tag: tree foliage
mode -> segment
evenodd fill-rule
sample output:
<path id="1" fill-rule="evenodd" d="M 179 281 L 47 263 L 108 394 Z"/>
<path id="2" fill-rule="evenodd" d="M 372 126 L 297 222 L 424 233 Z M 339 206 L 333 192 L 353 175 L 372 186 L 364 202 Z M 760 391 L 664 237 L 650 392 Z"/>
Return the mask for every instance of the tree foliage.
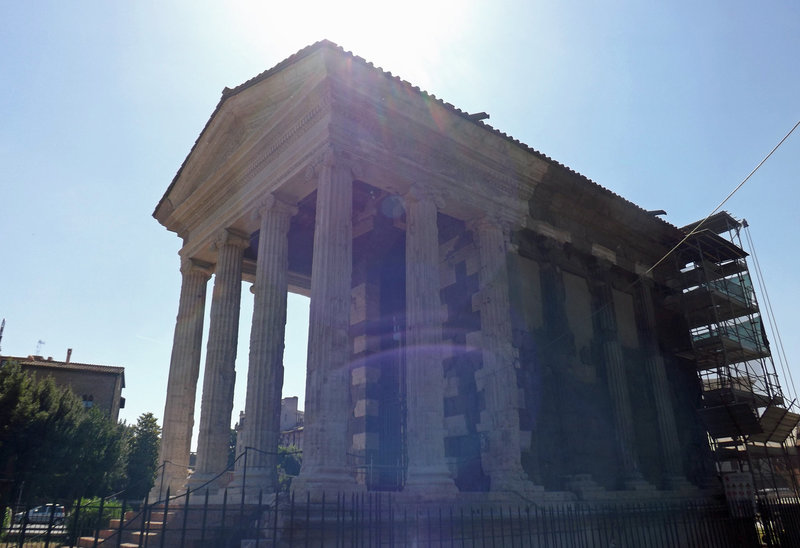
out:
<path id="1" fill-rule="evenodd" d="M 127 456 L 127 475 L 128 483 L 126 491 L 126 496 L 133 499 L 144 498 L 153 486 L 157 473 L 161 430 L 156 419 L 152 413 L 144 413 L 138 419 L 136 425 L 131 428 Z"/>
<path id="2" fill-rule="evenodd" d="M 106 494 L 110 473 L 117 463 L 121 449 L 121 429 L 97 409 L 86 409 L 79 398 L 66 387 L 58 388 L 51 378 L 37 378 L 21 370 L 18 364 L 9 361 L 0 368 L 0 472 L 4 478 L 2 496 L 6 502 L 24 488 L 23 496 L 27 501 L 39 498 L 72 498 L 82 495 Z"/>
<path id="3" fill-rule="evenodd" d="M 290 488 L 292 478 L 299 474 L 302 464 L 302 451 L 294 445 L 284 446 L 278 446 L 278 490 L 284 492 L 288 492 Z"/>

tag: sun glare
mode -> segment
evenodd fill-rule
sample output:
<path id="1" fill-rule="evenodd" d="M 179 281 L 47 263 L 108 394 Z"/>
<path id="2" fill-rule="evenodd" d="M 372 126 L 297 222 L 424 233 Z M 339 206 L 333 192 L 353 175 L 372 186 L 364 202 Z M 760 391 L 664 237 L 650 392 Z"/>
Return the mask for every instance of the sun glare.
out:
<path id="1" fill-rule="evenodd" d="M 417 84 L 425 86 L 431 83 L 433 68 L 437 66 L 444 51 L 453 45 L 467 30 L 468 3 L 451 0 L 438 1 L 410 0 L 403 2 L 377 2 L 373 0 L 355 0 L 336 2 L 315 1 L 300 3 L 268 3 L 251 0 L 233 3 L 235 24 L 253 47 L 262 52 L 273 52 L 278 49 L 287 55 L 305 46 L 324 38 L 332 41 L 381 67 Z"/>

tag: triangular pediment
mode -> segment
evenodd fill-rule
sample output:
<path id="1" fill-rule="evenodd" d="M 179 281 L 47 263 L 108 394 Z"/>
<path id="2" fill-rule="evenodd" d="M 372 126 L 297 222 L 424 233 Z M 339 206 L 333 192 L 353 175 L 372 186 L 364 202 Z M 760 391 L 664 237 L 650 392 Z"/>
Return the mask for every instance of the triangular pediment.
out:
<path id="1" fill-rule="evenodd" d="M 310 55 L 298 61 L 290 68 L 278 67 L 231 90 L 226 88 L 219 103 L 183 164 L 154 212 L 154 216 L 169 229 L 179 231 L 185 224 L 180 220 L 171 218 L 176 210 L 197 194 L 210 191 L 222 174 L 236 171 L 237 163 L 259 146 L 293 116 L 294 106 L 300 104 L 324 78 L 324 62 L 317 56 Z"/>

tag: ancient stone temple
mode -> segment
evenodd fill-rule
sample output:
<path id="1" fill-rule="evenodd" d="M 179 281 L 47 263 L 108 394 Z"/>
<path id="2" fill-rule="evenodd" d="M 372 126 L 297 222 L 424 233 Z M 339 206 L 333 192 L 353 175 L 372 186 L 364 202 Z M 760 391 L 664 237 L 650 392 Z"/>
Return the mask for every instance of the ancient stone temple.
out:
<path id="1" fill-rule="evenodd" d="M 430 497 L 451 497 L 470 492 L 515 493 L 531 498 L 560 492 L 587 498 L 611 492 L 673 492 L 701 484 L 710 472 L 709 449 L 695 409 L 701 390 L 692 363 L 674 352 L 688 341 L 685 320 L 664 306 L 665 280 L 674 274 L 671 261 L 649 270 L 684 234 L 677 228 L 486 124 L 483 115 L 469 115 L 327 41 L 312 45 L 234 89 L 228 88 L 154 212 L 155 219 L 181 238 L 181 287 L 163 426 L 163 480 L 173 491 L 186 489 L 189 457 L 204 329 L 203 311 L 213 276 L 196 466 L 188 485 L 200 485 L 225 469 L 232 412 L 239 321 L 252 321 L 247 382 L 245 419 L 240 446 L 257 448 L 227 487 L 275 489 L 275 451 L 278 443 L 287 291 L 310 296 L 303 466 L 292 487 L 299 492 L 388 490 Z M 239 318 L 242 298 L 254 298 L 253 318 Z M 252 294 L 242 294 L 242 280 L 252 283 Z"/>

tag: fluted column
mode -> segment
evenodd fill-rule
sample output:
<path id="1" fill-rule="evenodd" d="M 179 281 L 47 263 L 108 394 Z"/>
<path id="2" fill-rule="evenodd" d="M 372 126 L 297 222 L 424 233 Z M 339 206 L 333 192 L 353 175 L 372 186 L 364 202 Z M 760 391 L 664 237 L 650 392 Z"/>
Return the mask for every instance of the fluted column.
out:
<path id="1" fill-rule="evenodd" d="M 654 405 L 657 417 L 666 486 L 672 488 L 684 488 L 689 485 L 683 470 L 681 455 L 673 407 L 670 396 L 670 387 L 666 374 L 665 364 L 654 335 L 656 330 L 651 288 L 648 280 L 642 279 L 639 283 L 639 293 L 640 319 L 642 338 L 645 343 L 645 367 L 652 386 Z"/>
<path id="2" fill-rule="evenodd" d="M 627 377 L 620 343 L 618 337 L 612 287 L 609 281 L 597 285 L 600 297 L 597 315 L 602 341 L 602 348 L 612 406 L 618 453 L 622 467 L 623 481 L 627 487 L 636 487 L 637 483 L 642 481 L 635 449 L 635 436 Z"/>
<path id="3" fill-rule="evenodd" d="M 485 401 L 485 409 L 482 413 L 479 427 L 488 443 L 482 455 L 482 464 L 485 473 L 490 476 L 490 490 L 495 491 L 513 491 L 530 489 L 532 485 L 522 468 L 521 455 L 517 371 L 519 365 L 518 354 L 512 343 L 507 252 L 510 235 L 506 224 L 487 216 L 470 225 L 476 237 L 480 256 L 479 283 L 479 294 L 483 366 L 475 375 L 478 388 L 483 390 Z"/>
<path id="4" fill-rule="evenodd" d="M 254 295 L 254 306 L 251 331 L 245 412 L 245 420 L 240 447 L 251 447 L 256 451 L 248 451 L 245 470 L 245 460 L 241 459 L 237 462 L 234 485 L 252 487 L 254 496 L 259 489 L 269 492 L 275 491 L 276 483 L 277 451 L 280 433 L 280 411 L 283 376 L 283 359 L 288 283 L 288 233 L 291 217 L 297 212 L 296 208 L 280 201 L 270 194 L 258 208 L 256 213 L 260 218 L 260 226 Z"/>
<path id="5" fill-rule="evenodd" d="M 247 236 L 229 228 L 220 233 L 215 243 L 218 253 L 210 317 L 210 322 L 201 405 L 201 416 L 198 440 L 196 471 L 189 482 L 195 486 L 226 469 L 230 436 L 230 425 L 233 401 L 241 293 L 243 251 L 249 243 Z"/>
<path id="6" fill-rule="evenodd" d="M 300 474 L 293 482 L 292 487 L 295 492 L 311 491 L 316 493 L 356 488 L 354 477 L 347 463 L 348 442 L 347 437 L 348 422 L 352 413 L 350 401 L 350 341 L 349 337 L 352 261 L 352 177 L 350 169 L 329 152 L 319 167 L 311 285 L 303 450 L 303 462 Z"/>
<path id="7" fill-rule="evenodd" d="M 457 490 L 444 460 L 444 381 L 442 361 L 442 316 L 439 281 L 439 257 L 437 215 L 437 206 L 432 195 L 416 184 L 406 196 L 406 374 L 407 412 L 407 446 L 408 466 L 405 490 L 426 493 L 432 495 L 453 493 Z"/>
<path id="8" fill-rule="evenodd" d="M 183 490 L 187 480 L 197 383 L 199 372 L 207 282 L 211 274 L 210 265 L 190 259 L 184 259 L 181 264 L 182 283 L 171 356 L 163 423 L 159 462 L 162 467 L 154 485 L 152 497 L 161 497 L 168 487 L 173 494 Z"/>

